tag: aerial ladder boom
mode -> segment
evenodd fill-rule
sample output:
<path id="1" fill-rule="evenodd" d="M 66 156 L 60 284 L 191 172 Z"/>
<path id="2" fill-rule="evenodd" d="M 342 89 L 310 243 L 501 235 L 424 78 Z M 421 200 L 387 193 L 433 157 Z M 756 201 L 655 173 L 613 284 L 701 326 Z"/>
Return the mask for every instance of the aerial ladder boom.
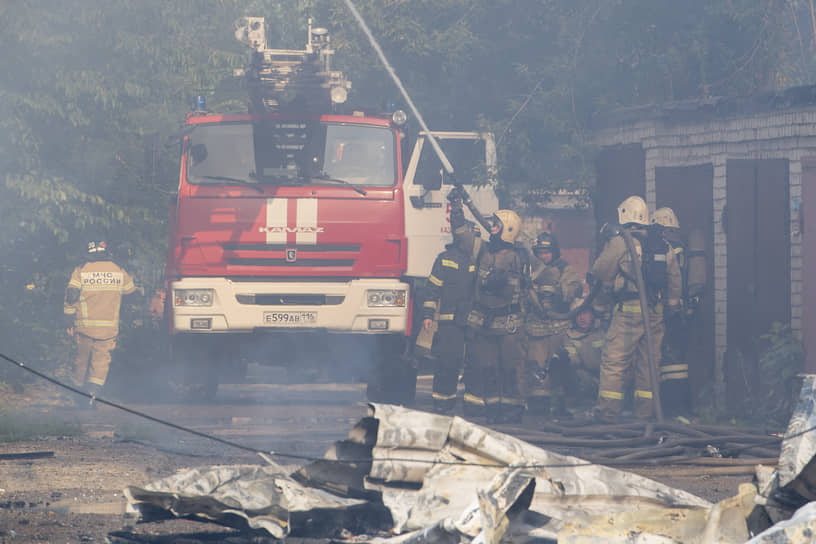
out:
<path id="1" fill-rule="evenodd" d="M 249 96 L 250 113 L 259 114 L 294 109 L 324 113 L 334 106 L 345 102 L 351 85 L 341 71 L 332 70 L 331 61 L 334 51 L 330 46 L 330 37 L 326 28 L 312 27 L 312 19 L 308 21 L 306 48 L 302 50 L 272 49 L 267 47 L 265 21 L 263 17 L 244 17 L 238 21 L 235 37 L 250 47 L 248 68 L 235 70 L 234 75 L 244 80 Z"/>

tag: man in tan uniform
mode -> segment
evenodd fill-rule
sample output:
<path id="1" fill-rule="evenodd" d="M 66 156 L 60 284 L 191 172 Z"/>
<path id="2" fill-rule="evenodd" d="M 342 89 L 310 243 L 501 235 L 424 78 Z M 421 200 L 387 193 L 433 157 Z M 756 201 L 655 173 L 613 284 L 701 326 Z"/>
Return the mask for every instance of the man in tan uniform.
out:
<path id="1" fill-rule="evenodd" d="M 119 316 L 122 296 L 136 291 L 133 279 L 127 272 L 112 261 L 104 240 L 95 240 L 88 243 L 88 262 L 74 269 L 65 292 L 64 314 L 73 320 L 66 332 L 76 339 L 77 348 L 72 377 L 75 385 L 94 396 L 98 395 L 105 383 L 111 360 L 111 351 L 115 348 L 119 329 Z"/>
<path id="2" fill-rule="evenodd" d="M 529 294 L 531 301 L 525 325 L 528 338 L 528 352 L 527 373 L 528 379 L 527 405 L 529 414 L 547 416 L 553 409 L 556 414 L 561 412 L 565 392 L 567 359 L 561 360 L 556 355 L 563 347 L 570 324 L 566 316 L 573 301 L 582 294 L 583 287 L 581 279 L 575 269 L 560 256 L 560 249 L 556 238 L 547 232 L 542 232 L 532 246 L 533 259 L 531 263 L 531 288 Z M 551 397 L 554 393 L 558 395 L 557 404 L 552 404 Z"/>
<path id="3" fill-rule="evenodd" d="M 624 393 L 624 382 L 628 373 L 634 369 L 634 410 L 636 418 L 647 419 L 653 416 L 653 398 L 645 325 L 650 328 L 652 347 L 651 356 L 655 365 L 659 364 L 661 343 L 664 332 L 663 317 L 664 305 L 670 311 L 679 311 L 681 291 L 681 276 L 675 256 L 658 231 L 649 232 L 648 207 L 640 196 L 632 196 L 623 201 L 618 208 L 620 231 L 609 239 L 592 267 L 592 276 L 612 288 L 616 302 L 603 350 L 598 399 L 594 415 L 602 421 L 611 422 L 617 421 L 621 412 Z M 637 276 L 638 272 L 642 272 L 646 290 L 648 316 L 644 319 L 640 303 Z M 624 229 L 631 234 L 636 255 L 631 255 L 626 245 Z M 657 366 L 651 370 L 657 372 Z"/>
<path id="4" fill-rule="evenodd" d="M 569 399 L 576 408 L 587 400 L 597 398 L 597 392 L 605 335 L 605 330 L 599 327 L 600 320 L 596 315 L 594 308 L 590 306 L 577 313 L 573 320 L 565 342 L 564 349 L 568 355 L 570 371 L 574 373 L 573 378 L 575 385 L 575 395 Z M 573 302 L 572 309 L 578 308 L 583 302 L 581 298 Z"/>
<path id="5" fill-rule="evenodd" d="M 526 356 L 525 336 L 523 331 L 525 314 L 523 300 L 529 285 L 529 256 L 527 250 L 514 244 L 520 231 L 521 219 L 514 211 L 505 209 L 496 211 L 492 219 L 491 236 L 488 244 L 482 245 L 475 263 L 476 277 L 473 304 L 467 319 L 467 362 L 464 375 L 466 391 L 465 408 L 472 404 L 475 411 L 475 401 L 483 400 L 488 423 L 521 423 L 525 408 L 525 379 L 524 372 Z M 451 212 L 452 228 L 460 227 L 457 220 L 465 216 Z"/>

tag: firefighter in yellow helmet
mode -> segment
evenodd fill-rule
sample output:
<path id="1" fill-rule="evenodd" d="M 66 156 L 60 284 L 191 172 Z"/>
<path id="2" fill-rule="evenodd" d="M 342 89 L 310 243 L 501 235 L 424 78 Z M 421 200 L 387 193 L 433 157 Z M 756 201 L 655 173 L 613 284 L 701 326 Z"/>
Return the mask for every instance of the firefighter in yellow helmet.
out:
<path id="1" fill-rule="evenodd" d="M 119 316 L 122 296 L 133 293 L 136 289 L 132 277 L 112 260 L 105 241 L 98 238 L 88 242 L 88 261 L 74 269 L 66 289 L 64 303 L 64 314 L 71 321 L 66 332 L 76 340 L 76 353 L 72 377 L 75 385 L 94 396 L 98 395 L 106 381 L 111 360 L 111 352 L 115 348 L 119 331 Z"/>
<path id="2" fill-rule="evenodd" d="M 603 421 L 616 422 L 621 414 L 626 376 L 634 371 L 634 404 L 635 418 L 650 419 L 654 412 L 650 372 L 650 358 L 656 366 L 660 360 L 659 351 L 664 331 L 663 324 L 664 306 L 675 312 L 680 306 L 681 284 L 680 271 L 674 254 L 659 232 L 649 228 L 648 207 L 640 196 L 630 196 L 618 206 L 618 230 L 606 243 L 591 270 L 592 276 L 610 287 L 615 297 L 615 306 L 603 349 L 598 398 L 594 415 Z M 642 315 L 638 286 L 638 274 L 642 274 L 647 302 L 647 316 Z M 652 354 L 647 349 L 646 327 L 648 325 L 652 341 Z M 632 239 L 635 255 L 630 254 L 625 239 L 630 235 Z"/>
<path id="3" fill-rule="evenodd" d="M 467 317 L 467 360 L 464 377 L 466 390 L 465 405 L 466 416 L 476 415 L 481 407 L 490 423 L 509 422 L 521 422 L 525 408 L 525 382 L 524 371 L 526 355 L 524 332 L 524 312 L 523 299 L 529 285 L 529 260 L 526 248 L 516 246 L 515 241 L 521 229 L 521 218 L 513 211 L 504 209 L 496 212 L 492 219 L 490 242 L 481 247 L 475 261 L 476 278 L 472 308 Z M 464 215 L 451 211 L 452 228 L 458 229 Z M 461 200 L 453 199 L 452 208 L 461 208 Z"/>
<path id="4" fill-rule="evenodd" d="M 660 229 L 676 257 L 681 274 L 682 284 L 681 309 L 677 312 L 665 312 L 665 333 L 661 348 L 660 385 L 661 401 L 664 414 L 668 416 L 686 416 L 691 414 L 691 397 L 687 353 L 691 335 L 691 323 L 696 312 L 698 301 L 705 284 L 705 271 L 704 248 L 696 248 L 700 243 L 695 243 L 695 250 L 690 250 L 686 237 L 681 233 L 679 220 L 671 208 L 663 207 L 656 210 L 653 216 L 654 228 Z M 695 262 L 703 257 L 702 273 L 689 274 L 689 259 Z M 695 241 L 699 233 L 695 232 L 689 237 Z"/>
<path id="5" fill-rule="evenodd" d="M 567 317 L 572 302 L 582 294 L 583 286 L 581 279 L 575 269 L 561 257 L 558 240 L 549 232 L 541 232 L 532 245 L 531 288 L 528 293 L 530 300 L 525 327 L 528 339 L 527 386 L 527 405 L 529 414 L 546 416 L 551 414 L 558 415 L 563 413 L 568 357 L 563 356 L 563 349 L 570 323 Z M 556 394 L 555 403 L 551 397 Z"/>

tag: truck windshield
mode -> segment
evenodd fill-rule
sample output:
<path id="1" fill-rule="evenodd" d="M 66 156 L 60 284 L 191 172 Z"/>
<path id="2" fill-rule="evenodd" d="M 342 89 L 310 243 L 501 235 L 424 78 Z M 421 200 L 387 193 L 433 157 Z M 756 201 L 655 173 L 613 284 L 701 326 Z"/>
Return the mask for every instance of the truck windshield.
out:
<path id="1" fill-rule="evenodd" d="M 189 135 L 187 146 L 187 181 L 194 185 L 336 185 L 345 183 L 356 186 L 394 186 L 396 179 L 396 164 L 394 134 L 387 127 L 329 124 L 317 122 L 287 121 L 274 120 L 249 123 L 237 123 L 196 126 Z"/>

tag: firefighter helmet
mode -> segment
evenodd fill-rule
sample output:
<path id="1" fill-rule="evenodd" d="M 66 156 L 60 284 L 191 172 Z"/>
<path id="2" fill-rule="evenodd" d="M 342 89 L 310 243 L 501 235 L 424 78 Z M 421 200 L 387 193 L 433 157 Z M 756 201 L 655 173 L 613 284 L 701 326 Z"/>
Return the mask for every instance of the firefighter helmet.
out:
<path id="1" fill-rule="evenodd" d="M 464 223 L 455 229 L 453 233 L 454 237 L 467 233 L 471 232 L 477 237 L 481 237 L 481 230 L 479 226 L 475 223 L 471 221 L 465 221 Z"/>
<path id="2" fill-rule="evenodd" d="M 499 222 L 501 229 L 499 235 L 502 241 L 512 244 L 514 243 L 519 234 L 521 225 L 521 220 L 517 213 L 511 210 L 503 209 L 497 211 L 494 215 L 495 220 Z"/>
<path id="3" fill-rule="evenodd" d="M 532 245 L 532 251 L 537 257 L 539 251 L 549 251 L 552 255 L 552 260 L 557 260 L 560 256 L 560 247 L 556 238 L 548 232 L 545 231 L 540 233 Z"/>
<path id="4" fill-rule="evenodd" d="M 643 198 L 635 195 L 627 198 L 618 206 L 618 218 L 619 224 L 624 225 L 632 223 L 643 225 L 648 225 L 648 208 Z"/>
<path id="5" fill-rule="evenodd" d="M 678 219 L 676 215 L 672 209 L 668 207 L 662 207 L 655 211 L 652 218 L 652 222 L 664 226 L 662 227 L 678 228 L 680 227 Z"/>
<path id="6" fill-rule="evenodd" d="M 87 248 L 87 252 L 89 256 L 96 258 L 103 257 L 107 255 L 107 245 L 105 240 L 97 238 L 92 240 L 88 241 Z"/>

